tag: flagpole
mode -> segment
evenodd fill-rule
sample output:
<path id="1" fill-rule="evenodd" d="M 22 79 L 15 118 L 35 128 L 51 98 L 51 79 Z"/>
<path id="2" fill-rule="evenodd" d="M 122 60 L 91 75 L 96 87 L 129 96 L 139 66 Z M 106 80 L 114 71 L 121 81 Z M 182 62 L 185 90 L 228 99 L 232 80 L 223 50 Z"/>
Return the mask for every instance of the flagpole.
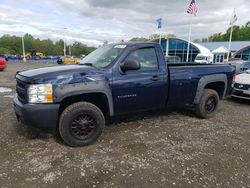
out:
<path id="1" fill-rule="evenodd" d="M 161 40 L 162 36 L 161 31 L 160 32 L 159 38 L 160 36 L 159 40 L 159 44 L 161 44 Z"/>
<path id="2" fill-rule="evenodd" d="M 191 38 L 191 36 L 192 28 L 191 30 L 192 26 L 193 15 L 191 15 L 189 29 L 188 45 L 187 50 L 186 62 L 190 61 L 189 60 L 189 54 L 190 44 L 191 40 L 190 42 Z"/>
<path id="3" fill-rule="evenodd" d="M 227 63 L 229 60 L 229 56 L 231 49 L 231 43 L 232 39 L 233 27 L 238 18 L 237 17 L 235 11 L 235 7 L 234 9 L 233 16 L 231 20 L 230 21 L 230 27 L 231 25 L 230 30 L 230 34 L 228 48 L 227 59 Z"/>
<path id="4" fill-rule="evenodd" d="M 166 51 L 165 55 L 168 56 L 169 54 L 168 55 L 169 49 L 169 40 L 167 36 L 166 39 Z"/>
<path id="5" fill-rule="evenodd" d="M 232 35 L 233 29 L 233 25 L 231 25 L 230 32 L 229 42 L 228 47 L 227 59 L 227 63 L 229 60 L 229 56 L 231 49 L 230 51 L 231 47 Z"/>

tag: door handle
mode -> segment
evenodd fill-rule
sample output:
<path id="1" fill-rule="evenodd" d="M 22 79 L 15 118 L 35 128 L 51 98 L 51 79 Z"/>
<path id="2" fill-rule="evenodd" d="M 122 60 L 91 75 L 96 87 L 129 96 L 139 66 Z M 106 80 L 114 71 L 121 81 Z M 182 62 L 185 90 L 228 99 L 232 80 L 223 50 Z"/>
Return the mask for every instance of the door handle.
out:
<path id="1" fill-rule="evenodd" d="M 150 79 L 150 80 L 155 81 L 157 81 L 161 79 L 159 76 L 155 75 L 156 76 L 152 76 Z"/>

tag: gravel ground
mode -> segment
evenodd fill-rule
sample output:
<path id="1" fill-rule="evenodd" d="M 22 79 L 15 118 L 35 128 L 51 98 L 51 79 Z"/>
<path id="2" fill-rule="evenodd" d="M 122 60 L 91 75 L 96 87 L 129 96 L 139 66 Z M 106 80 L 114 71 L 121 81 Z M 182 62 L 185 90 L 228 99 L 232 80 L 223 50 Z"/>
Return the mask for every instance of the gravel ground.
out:
<path id="1" fill-rule="evenodd" d="M 34 128 L 23 125 L 17 122 L 12 106 L 12 97 L 14 93 L 15 84 L 14 75 L 16 71 L 38 67 L 56 65 L 51 63 L 20 63 L 10 62 L 7 69 L 0 73 L 0 87 L 7 87 L 13 89 L 0 94 L 0 171 L 0 187 L 151 187 L 250 187 L 250 102 L 245 101 L 228 99 L 221 102 L 218 112 L 214 118 L 206 120 L 196 118 L 190 110 L 158 111 L 115 118 L 109 126 L 107 126 L 99 140 L 90 146 L 78 148 L 72 148 L 64 145 L 58 138 Z"/>

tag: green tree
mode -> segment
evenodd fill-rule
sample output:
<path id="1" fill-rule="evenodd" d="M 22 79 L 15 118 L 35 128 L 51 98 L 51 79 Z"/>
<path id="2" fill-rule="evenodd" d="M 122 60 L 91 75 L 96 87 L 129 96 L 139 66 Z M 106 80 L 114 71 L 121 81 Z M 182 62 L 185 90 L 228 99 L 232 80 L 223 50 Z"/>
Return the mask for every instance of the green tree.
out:
<path id="1" fill-rule="evenodd" d="M 250 22 L 249 20 L 246 24 L 240 27 L 241 26 L 233 26 L 232 41 L 243 41 L 250 40 Z M 229 27 L 226 32 L 227 33 L 216 33 L 212 35 L 207 38 L 202 39 L 203 42 L 210 41 L 228 41 L 230 36 L 230 32 L 231 28 Z"/>
<path id="2" fill-rule="evenodd" d="M 25 34 L 24 36 L 25 50 L 26 53 L 32 51 L 30 50 L 35 50 L 35 51 L 44 53 L 46 55 L 63 55 L 64 42 L 65 41 L 61 40 L 54 42 L 50 39 L 40 40 L 39 38 L 35 38 L 31 35 L 29 34 Z M 16 36 L 4 35 L 0 38 L 0 53 L 11 54 L 22 54 L 22 41 L 21 37 Z M 72 49 L 72 55 L 74 55 L 78 56 L 82 54 L 88 55 L 86 54 L 88 54 L 96 48 L 87 47 L 89 46 L 79 42 L 76 42 L 72 45 L 70 45 Z"/>

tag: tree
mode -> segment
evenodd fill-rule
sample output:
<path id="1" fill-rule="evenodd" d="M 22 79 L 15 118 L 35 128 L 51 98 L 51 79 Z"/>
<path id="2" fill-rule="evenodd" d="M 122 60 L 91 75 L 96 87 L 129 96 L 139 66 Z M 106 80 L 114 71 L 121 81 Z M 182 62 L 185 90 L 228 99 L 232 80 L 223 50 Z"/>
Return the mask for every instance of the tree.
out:
<path id="1" fill-rule="evenodd" d="M 240 27 L 241 26 L 233 26 L 232 41 L 243 41 L 250 40 L 250 21 L 248 21 L 245 25 Z M 231 28 L 228 28 L 226 32 L 227 33 L 221 34 L 223 33 L 216 33 L 212 35 L 207 38 L 202 39 L 203 42 L 208 41 L 227 41 L 229 40 L 230 32 Z"/>
<path id="2" fill-rule="evenodd" d="M 35 51 L 44 53 L 46 55 L 63 55 L 64 41 L 62 40 L 56 41 L 55 43 L 50 39 L 41 40 L 38 38 L 35 39 L 32 35 L 28 34 L 25 34 L 24 37 L 25 49 L 26 53 L 35 50 Z M 0 53 L 11 54 L 22 54 L 22 41 L 21 37 L 16 36 L 4 35 L 0 38 Z M 72 50 L 72 55 L 74 55 L 78 56 L 82 54 L 86 55 L 93 51 L 96 48 L 89 47 L 79 42 L 75 42 L 72 46 L 71 44 Z"/>
<path id="3" fill-rule="evenodd" d="M 144 41 L 148 41 L 149 39 L 142 37 L 135 37 L 129 40 L 134 42 L 137 41 L 143 42 Z"/>

